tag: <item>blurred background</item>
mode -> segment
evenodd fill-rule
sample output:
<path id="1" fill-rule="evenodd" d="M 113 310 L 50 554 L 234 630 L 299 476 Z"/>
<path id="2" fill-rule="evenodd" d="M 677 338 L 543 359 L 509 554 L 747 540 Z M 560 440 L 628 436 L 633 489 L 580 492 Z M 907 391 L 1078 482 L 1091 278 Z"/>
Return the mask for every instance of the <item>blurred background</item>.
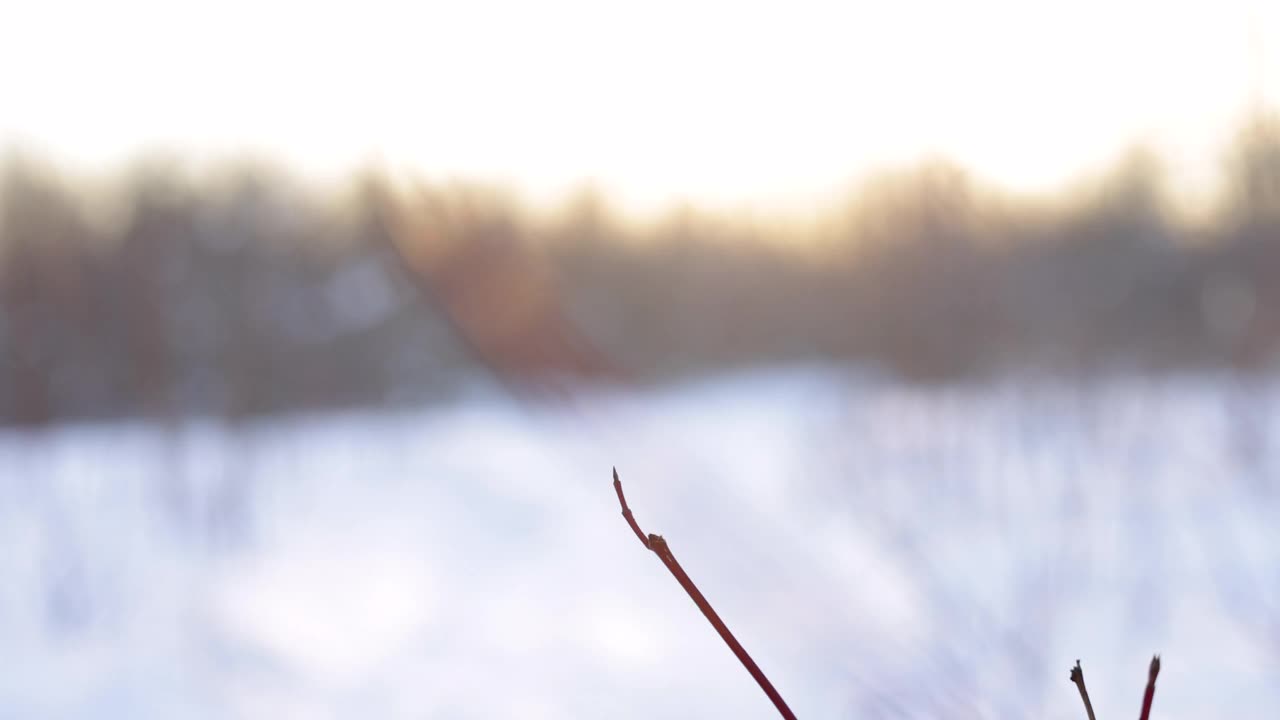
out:
<path id="1" fill-rule="evenodd" d="M 1067 669 L 1080 657 L 1100 714 L 1137 713 L 1150 654 L 1164 657 L 1153 718 L 1274 718 L 1280 711 L 1280 120 L 1280 12 L 1258 1 L 784 3 L 190 3 L 127 1 L 0 4 L 0 718 L 426 718 L 773 717 L 768 700 L 619 515 L 609 467 L 617 465 L 641 526 L 666 536 L 678 558 L 801 718 L 1083 718 Z"/>

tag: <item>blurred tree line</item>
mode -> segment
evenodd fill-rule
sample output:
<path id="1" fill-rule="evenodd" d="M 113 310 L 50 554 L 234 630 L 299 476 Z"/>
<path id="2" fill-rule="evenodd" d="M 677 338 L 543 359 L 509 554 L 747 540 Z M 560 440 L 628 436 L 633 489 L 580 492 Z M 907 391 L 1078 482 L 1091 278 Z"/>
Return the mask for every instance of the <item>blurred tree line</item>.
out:
<path id="1" fill-rule="evenodd" d="M 448 399 L 478 366 L 518 373 L 523 366 L 571 375 L 588 366 L 573 354 L 589 350 L 629 378 L 653 382 L 737 366 L 810 361 L 872 364 L 916 380 L 935 381 L 1020 369 L 1076 373 L 1124 367 L 1150 371 L 1212 367 L 1257 371 L 1276 367 L 1280 328 L 1280 122 L 1262 116 L 1241 131 L 1228 156 L 1228 183 L 1209 218 L 1189 221 L 1170 206 L 1158 157 L 1135 150 L 1094 183 L 1053 202 L 1007 195 L 983 187 L 960 169 L 941 161 L 872 179 L 846 203 L 801 226 L 680 209 L 650 224 L 623 222 L 600 196 L 585 192 L 551 215 L 531 213 L 507 196 L 459 186 L 395 189 L 375 175 L 358 179 L 341 191 L 321 192 L 271 168 L 247 164 L 198 178 L 163 160 L 145 163 L 102 187 L 74 180 L 29 158 L 11 154 L 0 168 L 0 423 L 30 425 L 62 419 L 207 414 L 233 418 L 288 411 L 423 403 Z"/>

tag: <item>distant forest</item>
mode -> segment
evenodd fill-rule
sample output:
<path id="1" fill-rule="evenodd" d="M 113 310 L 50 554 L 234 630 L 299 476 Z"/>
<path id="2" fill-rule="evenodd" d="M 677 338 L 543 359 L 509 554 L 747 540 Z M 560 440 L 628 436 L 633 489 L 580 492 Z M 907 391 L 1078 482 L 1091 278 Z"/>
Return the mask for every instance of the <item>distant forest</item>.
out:
<path id="1" fill-rule="evenodd" d="M 503 193 L 458 185 L 394 184 L 372 172 L 337 190 L 318 190 L 277 169 L 245 164 L 197 175 L 176 162 L 146 161 L 106 182 L 81 181 L 26 155 L 12 152 L 0 166 L 0 425 L 36 425 L 57 420 L 200 414 L 232 418 L 328 408 L 414 405 L 448 400 L 480 368 L 519 386 L 536 386 L 540 378 L 620 378 L 651 384 L 727 368 L 796 362 L 847 363 L 875 367 L 917 382 L 941 382 L 1020 369 L 1083 374 L 1120 367 L 1151 371 L 1227 368 L 1250 372 L 1275 370 L 1280 348 L 1280 122 L 1265 116 L 1243 128 L 1224 157 L 1227 181 L 1213 210 L 1190 219 L 1168 201 L 1159 157 L 1134 150 L 1100 178 L 1056 199 L 1025 198 L 984 186 L 963 170 L 940 161 L 870 179 L 843 204 L 789 223 L 681 208 L 645 224 L 621 220 L 604 197 L 583 192 L 555 211 L 532 211 Z"/>

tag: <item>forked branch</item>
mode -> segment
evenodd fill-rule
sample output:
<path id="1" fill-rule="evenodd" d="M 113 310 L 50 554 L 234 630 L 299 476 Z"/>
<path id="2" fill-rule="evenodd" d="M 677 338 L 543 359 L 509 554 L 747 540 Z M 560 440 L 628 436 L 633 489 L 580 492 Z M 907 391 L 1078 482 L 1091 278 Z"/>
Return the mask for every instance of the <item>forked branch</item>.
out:
<path id="1" fill-rule="evenodd" d="M 773 703 L 783 718 L 795 720 L 795 716 L 778 692 L 746 651 L 733 635 L 677 561 L 663 537 L 655 534 L 644 535 L 626 502 L 618 474 L 615 467 L 613 473 L 613 483 L 624 517 L 633 531 L 644 546 L 655 553 L 680 584 Z"/>
<path id="2" fill-rule="evenodd" d="M 1155 655 L 1150 663 L 1147 684 L 1145 689 L 1141 711 L 1140 720 L 1149 720 L 1155 688 L 1155 682 L 1160 669 L 1160 662 L 1159 655 Z M 1071 669 L 1070 678 L 1072 682 L 1076 684 L 1080 692 L 1086 711 L 1089 720 L 1096 720 L 1085 684 L 1083 672 L 1078 659 L 1076 665 Z"/>

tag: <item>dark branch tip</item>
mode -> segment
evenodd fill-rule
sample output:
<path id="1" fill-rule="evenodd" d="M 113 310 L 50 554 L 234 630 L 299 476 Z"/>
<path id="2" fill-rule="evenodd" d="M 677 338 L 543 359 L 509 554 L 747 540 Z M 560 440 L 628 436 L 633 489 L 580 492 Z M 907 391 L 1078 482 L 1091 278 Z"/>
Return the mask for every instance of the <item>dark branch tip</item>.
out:
<path id="1" fill-rule="evenodd" d="M 1161 664 L 1159 654 L 1154 655 L 1149 668 L 1149 681 L 1154 682 L 1160 670 Z"/>

